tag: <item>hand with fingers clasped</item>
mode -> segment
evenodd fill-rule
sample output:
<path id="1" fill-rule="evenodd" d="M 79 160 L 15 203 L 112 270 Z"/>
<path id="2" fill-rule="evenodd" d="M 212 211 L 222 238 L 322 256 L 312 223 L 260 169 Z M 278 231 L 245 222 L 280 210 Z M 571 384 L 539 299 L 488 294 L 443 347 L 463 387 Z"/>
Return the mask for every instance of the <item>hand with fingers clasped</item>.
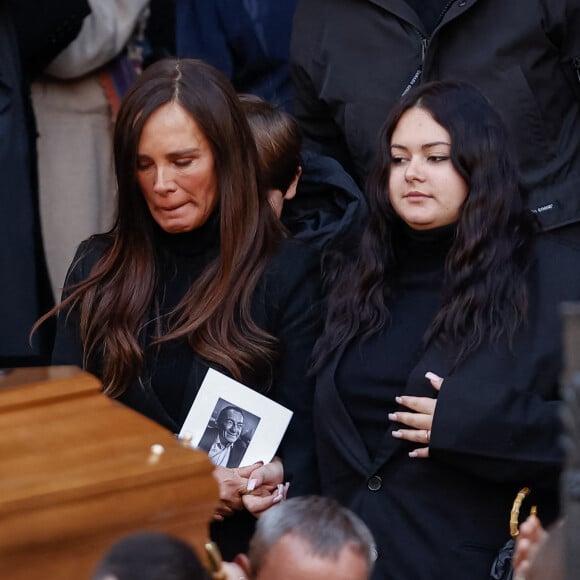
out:
<path id="1" fill-rule="evenodd" d="M 251 474 L 259 468 L 263 466 L 263 462 L 258 462 L 248 466 L 237 468 L 230 468 L 219 466 L 215 466 L 213 474 L 218 483 L 219 487 L 220 502 L 212 517 L 213 521 L 223 521 L 225 517 L 232 515 L 235 511 L 244 509 L 242 498 L 243 494 L 247 492 L 248 484 Z"/>
<path id="2" fill-rule="evenodd" d="M 424 458 L 429 457 L 429 445 L 433 420 L 438 399 L 430 397 L 408 396 L 401 396 L 396 398 L 397 403 L 411 411 L 398 411 L 393 413 L 389 413 L 389 420 L 400 423 L 410 428 L 397 429 L 391 433 L 393 437 L 424 445 L 409 452 L 409 457 Z M 432 387 L 438 391 L 441 389 L 444 379 L 432 372 L 428 372 L 424 375 L 431 383 Z"/>
<path id="3" fill-rule="evenodd" d="M 255 516 L 258 517 L 265 511 L 272 506 L 286 499 L 289 483 L 283 483 L 284 477 L 284 470 L 282 462 L 277 456 L 270 463 L 259 466 L 253 470 L 249 477 L 247 488 L 247 492 L 242 496 L 243 506 Z"/>

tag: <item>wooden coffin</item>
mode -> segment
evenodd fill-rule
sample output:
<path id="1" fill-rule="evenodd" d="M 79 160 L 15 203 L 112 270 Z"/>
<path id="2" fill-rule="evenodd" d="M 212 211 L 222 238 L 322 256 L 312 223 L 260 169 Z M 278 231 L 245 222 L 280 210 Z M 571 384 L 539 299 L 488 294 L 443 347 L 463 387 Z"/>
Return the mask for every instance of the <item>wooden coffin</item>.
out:
<path id="1" fill-rule="evenodd" d="M 180 537 L 195 547 L 201 556 L 208 533 L 208 525 L 218 498 L 217 485 L 212 475 L 212 465 L 204 453 L 183 447 L 169 432 L 148 419 L 103 395 L 97 378 L 74 367 L 47 367 L 43 368 L 16 369 L 0 376 L 0 573 L 2 578 L 18 580 L 43 578 L 49 580 L 88 579 L 101 556 L 119 537 L 138 530 L 164 531 Z M 152 446 L 160 446 L 165 450 L 160 454 L 152 453 Z"/>

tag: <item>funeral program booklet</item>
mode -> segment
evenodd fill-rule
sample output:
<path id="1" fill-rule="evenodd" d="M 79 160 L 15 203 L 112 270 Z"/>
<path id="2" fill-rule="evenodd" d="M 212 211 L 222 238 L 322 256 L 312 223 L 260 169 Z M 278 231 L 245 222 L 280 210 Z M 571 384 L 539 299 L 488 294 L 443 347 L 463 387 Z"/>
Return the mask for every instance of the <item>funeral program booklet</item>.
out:
<path id="1" fill-rule="evenodd" d="M 205 377 L 178 436 L 193 447 L 202 449 L 207 453 L 214 464 L 229 467 L 237 467 L 250 465 L 258 461 L 268 462 L 272 460 L 277 450 L 292 417 L 292 411 L 237 381 L 215 370 L 210 368 Z"/>

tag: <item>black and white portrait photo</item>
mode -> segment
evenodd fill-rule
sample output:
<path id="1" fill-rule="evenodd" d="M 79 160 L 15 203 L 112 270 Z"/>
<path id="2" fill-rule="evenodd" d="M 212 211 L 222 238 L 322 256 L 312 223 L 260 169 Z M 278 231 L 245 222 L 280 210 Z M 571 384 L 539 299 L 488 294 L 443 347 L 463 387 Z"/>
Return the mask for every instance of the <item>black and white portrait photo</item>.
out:
<path id="1" fill-rule="evenodd" d="M 239 467 L 242 463 L 243 458 L 258 424 L 261 419 L 257 416 L 219 397 L 209 422 L 197 446 L 207 452 L 211 461 L 216 465 L 227 467 Z"/>
<path id="2" fill-rule="evenodd" d="M 292 411 L 254 390 L 214 369 L 209 368 L 178 435 L 179 439 L 184 439 L 190 447 L 200 449 L 207 453 L 215 465 L 232 468 L 248 466 L 258 461 L 266 463 L 273 459 L 292 417 Z"/>

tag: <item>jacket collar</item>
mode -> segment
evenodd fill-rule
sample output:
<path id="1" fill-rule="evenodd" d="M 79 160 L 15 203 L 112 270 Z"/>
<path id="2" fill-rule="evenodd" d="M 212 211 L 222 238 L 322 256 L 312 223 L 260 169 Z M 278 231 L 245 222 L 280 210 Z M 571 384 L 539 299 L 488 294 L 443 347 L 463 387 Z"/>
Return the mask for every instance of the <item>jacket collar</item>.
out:
<path id="1" fill-rule="evenodd" d="M 423 26 L 418 16 L 405 0 L 368 0 L 368 2 L 377 6 L 393 14 L 403 20 L 411 24 L 420 31 L 423 31 Z M 480 0 L 450 0 L 450 4 L 441 22 L 436 30 L 441 26 L 454 19 L 477 3 Z"/>

